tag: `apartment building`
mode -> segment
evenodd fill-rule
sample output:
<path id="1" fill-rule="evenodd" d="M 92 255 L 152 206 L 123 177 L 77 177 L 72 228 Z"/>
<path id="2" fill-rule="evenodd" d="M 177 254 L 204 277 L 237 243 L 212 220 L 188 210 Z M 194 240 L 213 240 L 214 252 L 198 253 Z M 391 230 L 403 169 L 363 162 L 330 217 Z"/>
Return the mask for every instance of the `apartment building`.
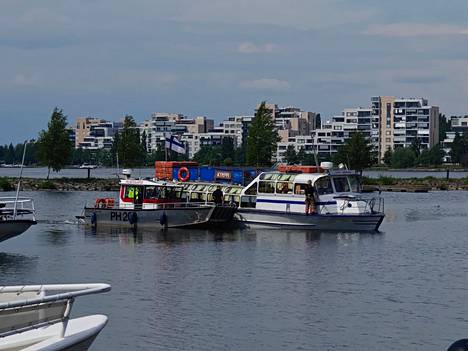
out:
<path id="1" fill-rule="evenodd" d="M 239 146 L 246 142 L 248 134 L 248 130 L 253 120 L 254 116 L 233 116 L 228 118 L 220 123 L 220 129 L 227 135 L 233 136 L 235 140 L 236 145 Z"/>
<path id="2" fill-rule="evenodd" d="M 372 117 L 371 118 L 373 124 L 378 124 L 379 134 L 379 142 L 378 147 L 379 159 L 382 160 L 386 151 L 395 149 L 401 147 L 408 147 L 418 139 L 421 143 L 421 147 L 425 149 L 430 148 L 438 143 L 439 125 L 439 107 L 428 105 L 428 100 L 423 98 L 396 98 L 392 96 L 377 96 L 371 98 Z"/>
<path id="3" fill-rule="evenodd" d="M 203 116 L 199 116 L 192 119 L 177 113 L 166 113 L 156 112 L 151 115 L 150 119 L 146 120 L 139 126 L 141 134 L 146 133 L 146 147 L 149 152 L 156 151 L 164 142 L 166 134 L 175 134 L 179 136 L 186 134 L 195 135 L 208 132 L 214 128 L 214 121 Z"/>
<path id="4" fill-rule="evenodd" d="M 112 146 L 115 134 L 123 127 L 123 122 L 118 122 L 108 121 L 103 119 L 91 117 L 81 118 L 83 117 L 77 117 L 73 128 L 74 132 L 75 148 L 80 148 L 93 150 L 105 148 L 109 150 Z"/>

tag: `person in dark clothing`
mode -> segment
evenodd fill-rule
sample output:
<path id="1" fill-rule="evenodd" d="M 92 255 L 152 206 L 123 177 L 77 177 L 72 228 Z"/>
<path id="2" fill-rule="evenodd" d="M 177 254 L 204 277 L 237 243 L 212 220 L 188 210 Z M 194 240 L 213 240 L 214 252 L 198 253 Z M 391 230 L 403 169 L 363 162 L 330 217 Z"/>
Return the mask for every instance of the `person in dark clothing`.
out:
<path id="1" fill-rule="evenodd" d="M 312 185 L 311 179 L 310 181 L 309 179 L 307 183 L 305 186 L 305 214 L 307 215 L 316 213 L 315 191 L 315 189 Z"/>
<path id="2" fill-rule="evenodd" d="M 216 205 L 222 205 L 223 201 L 223 193 L 220 186 L 218 186 L 216 190 L 212 193 L 213 199 Z"/>

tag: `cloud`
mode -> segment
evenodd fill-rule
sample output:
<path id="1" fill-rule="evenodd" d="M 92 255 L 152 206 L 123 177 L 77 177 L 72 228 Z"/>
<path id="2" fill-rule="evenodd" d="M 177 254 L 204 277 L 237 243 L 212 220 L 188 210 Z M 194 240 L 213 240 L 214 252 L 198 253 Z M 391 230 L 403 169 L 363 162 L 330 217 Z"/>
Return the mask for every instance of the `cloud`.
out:
<path id="1" fill-rule="evenodd" d="M 285 91 L 290 89 L 290 85 L 288 81 L 271 78 L 262 78 L 260 79 L 244 81 L 240 82 L 240 87 L 245 90 L 264 91 Z"/>
<path id="2" fill-rule="evenodd" d="M 269 43 L 262 45 L 257 45 L 251 42 L 244 42 L 239 44 L 237 50 L 239 53 L 246 54 L 272 53 L 276 48 L 276 45 Z"/>
<path id="3" fill-rule="evenodd" d="M 428 36 L 441 36 L 464 35 L 468 35 L 468 27 L 459 26 L 442 24 L 431 24 L 395 23 L 390 24 L 378 25 L 371 25 L 368 29 L 364 31 L 364 34 L 370 35 L 390 37 L 405 37 Z"/>
<path id="4" fill-rule="evenodd" d="M 19 73 L 14 76 L 12 80 L 13 85 L 19 87 L 34 87 L 38 86 L 39 82 L 38 77 L 34 75 L 30 74 Z"/>

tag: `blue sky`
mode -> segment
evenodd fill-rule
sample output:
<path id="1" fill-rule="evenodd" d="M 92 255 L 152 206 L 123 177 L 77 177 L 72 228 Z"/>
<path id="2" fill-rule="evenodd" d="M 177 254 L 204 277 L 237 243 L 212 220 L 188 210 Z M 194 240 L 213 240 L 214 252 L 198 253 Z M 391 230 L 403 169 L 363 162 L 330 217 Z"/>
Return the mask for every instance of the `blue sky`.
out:
<path id="1" fill-rule="evenodd" d="M 344 107 L 367 106 L 372 95 L 425 96 L 447 114 L 468 114 L 468 0 L 441 1 L 300 0 L 200 0 L 196 1 L 180 0 L 163 1 L 149 0 L 122 1 L 118 0 L 2 0 L 0 6 L 0 120 L 4 127 L 0 129 L 0 145 L 37 136 L 38 131 L 45 127 L 55 105 L 62 108 L 72 122 L 76 117 L 89 115 L 116 120 L 126 114 L 132 114 L 140 122 L 156 111 L 182 113 L 189 116 L 205 115 L 219 122 L 228 115 L 251 114 L 257 101 L 266 100 L 283 105 L 296 105 L 305 110 L 320 112 L 325 117 L 339 113 Z"/>

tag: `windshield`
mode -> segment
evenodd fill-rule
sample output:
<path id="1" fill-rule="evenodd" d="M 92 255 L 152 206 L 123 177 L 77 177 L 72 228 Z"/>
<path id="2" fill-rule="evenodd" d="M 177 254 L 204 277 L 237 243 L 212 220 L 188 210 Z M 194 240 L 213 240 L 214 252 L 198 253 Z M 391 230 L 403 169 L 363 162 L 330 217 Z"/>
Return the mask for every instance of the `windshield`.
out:
<path id="1" fill-rule="evenodd" d="M 334 177 L 333 180 L 336 192 L 349 192 L 350 190 L 349 184 L 346 177 Z"/>

